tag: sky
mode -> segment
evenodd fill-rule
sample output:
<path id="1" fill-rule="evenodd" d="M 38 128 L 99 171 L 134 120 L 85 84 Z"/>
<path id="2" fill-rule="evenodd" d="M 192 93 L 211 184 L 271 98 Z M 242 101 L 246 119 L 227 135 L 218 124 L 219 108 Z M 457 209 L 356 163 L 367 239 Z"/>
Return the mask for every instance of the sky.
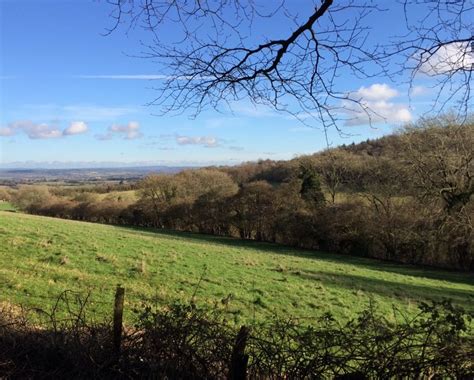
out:
<path id="1" fill-rule="evenodd" d="M 204 111 L 196 117 L 190 114 L 159 116 L 154 108 L 146 105 L 156 97 L 153 79 L 162 75 L 154 61 L 135 57 L 141 50 L 140 41 L 149 37 L 144 30 L 136 29 L 128 32 L 123 27 L 108 36 L 103 35 L 112 22 L 109 16 L 110 8 L 106 1 L 94 0 L 0 0 L 0 167 L 80 167 L 134 165 L 190 165 L 231 164 L 260 159 L 287 159 L 325 149 L 327 141 L 320 125 L 306 126 L 287 114 L 280 114 L 262 106 L 257 107 L 244 100 L 233 105 L 232 112 Z M 344 127 L 344 136 L 332 129 L 327 133 L 330 145 L 348 144 L 390 133 L 405 122 L 415 120 L 427 107 L 429 92 L 422 81 L 415 88 L 410 102 L 407 95 L 407 84 L 398 85 L 385 78 L 373 78 L 365 82 L 349 77 L 341 79 L 348 91 L 356 92 L 386 117 L 370 127 L 364 117 Z M 396 34 L 402 21 L 400 12 L 389 17 L 373 17 L 374 29 Z M 278 35 L 281 25 L 276 21 L 267 23 L 265 31 L 269 36 Z M 295 0 L 294 4 L 304 14 L 312 10 L 312 1 Z M 374 32 L 373 38 L 383 38 L 383 34 Z"/>

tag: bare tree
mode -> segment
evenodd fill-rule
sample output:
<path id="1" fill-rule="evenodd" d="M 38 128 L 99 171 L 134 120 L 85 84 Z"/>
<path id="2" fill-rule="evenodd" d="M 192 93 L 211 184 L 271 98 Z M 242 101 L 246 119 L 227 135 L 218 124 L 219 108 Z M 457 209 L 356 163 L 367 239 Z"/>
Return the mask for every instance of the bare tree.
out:
<path id="1" fill-rule="evenodd" d="M 154 35 L 153 43 L 146 46 L 144 57 L 156 59 L 163 64 L 160 69 L 164 70 L 159 95 L 151 104 L 163 106 L 163 112 L 191 110 L 197 113 L 207 107 L 219 108 L 223 104 L 247 98 L 257 104 L 266 104 L 280 111 L 290 112 L 304 122 L 310 118 L 316 118 L 327 126 L 338 126 L 337 121 L 344 115 L 341 111 L 350 104 L 359 105 L 361 112 L 368 112 L 357 97 L 338 87 L 337 78 L 346 72 L 364 79 L 374 74 L 365 70 L 365 63 L 375 61 L 375 51 L 364 47 L 369 30 L 368 26 L 363 26 L 363 20 L 378 7 L 368 0 L 363 6 L 357 1 L 346 1 L 341 5 L 331 0 L 325 0 L 316 6 L 308 7 L 308 15 L 304 17 L 296 15 L 289 9 L 285 0 L 276 3 L 232 0 L 215 1 L 205 0 L 196 1 L 176 0 L 171 1 L 139 0 L 128 2 L 116 0 L 114 15 L 116 22 L 111 31 L 115 29 L 123 19 L 133 25 L 142 25 Z M 266 24 L 268 18 L 279 19 L 284 23 L 294 25 L 284 37 L 275 38 L 261 37 L 261 43 L 255 44 L 255 36 L 253 30 Z M 167 37 L 171 28 L 176 38 L 171 42 Z"/>
<path id="2" fill-rule="evenodd" d="M 355 92 L 349 91 L 339 79 L 349 75 L 359 78 L 390 78 L 398 74 L 409 75 L 411 84 L 419 73 L 430 75 L 439 80 L 435 105 L 444 108 L 455 98 L 462 104 L 464 114 L 471 99 L 470 88 L 472 68 L 470 51 L 473 27 L 472 0 L 406 0 L 389 6 L 403 6 L 408 34 L 381 45 L 370 42 L 371 25 L 369 15 L 383 11 L 375 0 L 310 0 L 306 15 L 297 14 L 294 4 L 287 0 L 272 1 L 256 0 L 108 0 L 113 6 L 112 16 L 115 22 L 107 32 L 112 32 L 124 23 L 131 27 L 140 26 L 149 31 L 153 41 L 144 44 L 143 56 L 160 62 L 158 96 L 149 104 L 160 106 L 162 112 L 199 112 L 208 107 L 220 110 L 222 106 L 246 98 L 256 104 L 265 104 L 279 111 L 289 112 L 304 123 L 314 126 L 315 120 L 324 126 L 337 128 L 355 113 L 363 113 L 370 123 L 374 116 L 381 117 Z M 270 19 L 282 24 L 282 37 L 266 36 L 265 27 Z M 438 62 L 442 55 L 445 62 L 446 54 L 453 56 L 447 60 L 455 62 L 451 68 Z M 393 69 L 394 59 L 398 65 Z"/>
<path id="3" fill-rule="evenodd" d="M 431 203 L 435 201 L 441 201 L 442 207 L 449 215 L 461 212 L 468 204 L 474 194 L 474 124 L 471 120 L 464 126 L 456 125 L 454 118 L 448 115 L 440 118 L 420 120 L 416 125 L 406 127 L 405 132 L 401 137 L 405 147 L 404 152 L 404 163 L 411 172 L 410 177 L 413 181 L 412 185 L 417 195 Z"/>
<path id="4" fill-rule="evenodd" d="M 471 84 L 474 65 L 474 1 L 470 0 L 401 0 L 404 11 L 407 34 L 395 38 L 384 53 L 388 57 L 398 57 L 402 60 L 398 73 L 409 73 L 410 94 L 415 90 L 414 82 L 417 78 L 425 76 L 431 79 L 431 88 L 434 94 L 433 103 L 428 112 L 438 114 L 448 107 L 456 108 L 458 117 L 465 121 L 469 113 L 469 108 L 472 104 Z"/>
<path id="5" fill-rule="evenodd" d="M 172 176 L 166 175 L 150 175 L 142 180 L 140 184 L 139 196 L 144 201 L 147 206 L 147 208 L 153 212 L 154 223 L 156 227 L 163 227 L 161 220 L 161 215 L 166 207 L 167 207 L 177 198 L 179 189 L 176 179 Z"/>
<path id="6" fill-rule="evenodd" d="M 358 170 L 354 169 L 356 165 L 360 165 L 359 160 L 354 159 L 351 153 L 349 153 L 343 150 L 337 150 L 331 149 L 322 153 L 315 158 L 315 163 L 317 170 L 323 181 L 325 186 L 325 190 L 329 193 L 330 199 L 332 204 L 335 204 L 337 195 L 346 182 L 351 178 L 355 183 L 356 179 L 350 177 L 355 177 Z"/>

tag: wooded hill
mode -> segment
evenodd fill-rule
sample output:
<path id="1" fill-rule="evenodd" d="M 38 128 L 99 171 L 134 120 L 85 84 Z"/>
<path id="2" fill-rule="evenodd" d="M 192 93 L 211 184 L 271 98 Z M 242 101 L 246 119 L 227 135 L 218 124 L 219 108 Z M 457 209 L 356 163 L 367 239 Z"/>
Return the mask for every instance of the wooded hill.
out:
<path id="1" fill-rule="evenodd" d="M 174 175 L 151 175 L 139 182 L 108 189 L 119 195 L 111 197 L 99 197 L 102 188 L 21 187 L 6 194 L 17 206 L 31 213 L 98 222 L 163 228 L 267 241 L 300 247 L 373 257 L 401 262 L 431 265 L 473 271 L 474 267 L 473 217 L 474 169 L 474 124 L 471 120 L 461 125 L 452 122 L 448 116 L 435 119 L 423 120 L 390 136 L 328 150 L 288 161 L 262 161 L 231 167 L 218 167 L 184 171 Z M 134 196 L 121 197 L 119 190 L 137 190 Z"/>

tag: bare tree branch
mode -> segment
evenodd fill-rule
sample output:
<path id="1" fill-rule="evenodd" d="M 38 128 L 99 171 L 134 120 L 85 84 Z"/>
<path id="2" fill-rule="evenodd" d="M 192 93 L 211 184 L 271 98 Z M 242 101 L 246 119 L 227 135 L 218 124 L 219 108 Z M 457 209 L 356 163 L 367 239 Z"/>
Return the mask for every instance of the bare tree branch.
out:
<path id="1" fill-rule="evenodd" d="M 407 34 L 396 38 L 385 51 L 388 57 L 397 57 L 402 59 L 398 74 L 408 74 L 409 78 L 408 82 L 411 92 L 417 80 L 428 78 L 431 83 L 430 87 L 433 93 L 432 104 L 427 113 L 431 115 L 443 112 L 450 108 L 455 109 L 459 121 L 465 121 L 469 114 L 469 108 L 472 104 L 471 85 L 472 73 L 474 66 L 474 2 L 470 0 L 401 0 L 404 11 Z"/>
<path id="2" fill-rule="evenodd" d="M 370 14 L 383 11 L 373 0 L 360 1 L 352 0 L 314 0 L 305 17 L 298 15 L 289 1 L 270 2 L 259 0 L 108 0 L 113 6 L 113 26 L 106 32 L 111 33 L 124 23 L 130 28 L 141 27 L 150 32 L 152 40 L 143 44 L 144 51 L 141 56 L 158 62 L 157 68 L 163 77 L 156 88 L 158 96 L 149 105 L 159 106 L 160 113 L 175 113 L 190 112 L 195 115 L 207 108 L 219 110 L 240 100 L 247 99 L 256 104 L 264 104 L 278 111 L 290 113 L 306 125 L 314 126 L 315 122 L 326 127 L 340 128 L 354 112 L 364 114 L 369 123 L 382 118 L 355 92 L 349 91 L 342 79 L 351 76 L 361 79 L 379 78 L 396 79 L 399 74 L 413 87 L 416 79 L 423 75 L 435 80 L 436 95 L 433 101 L 433 110 L 442 110 L 456 102 L 462 115 L 466 115 L 471 101 L 470 85 L 473 63 L 471 48 L 473 25 L 473 0 L 404 0 L 390 6 L 403 6 L 407 33 L 383 44 L 374 44 L 369 38 L 371 31 Z M 269 20 L 282 23 L 282 37 L 267 36 L 264 29 Z"/>

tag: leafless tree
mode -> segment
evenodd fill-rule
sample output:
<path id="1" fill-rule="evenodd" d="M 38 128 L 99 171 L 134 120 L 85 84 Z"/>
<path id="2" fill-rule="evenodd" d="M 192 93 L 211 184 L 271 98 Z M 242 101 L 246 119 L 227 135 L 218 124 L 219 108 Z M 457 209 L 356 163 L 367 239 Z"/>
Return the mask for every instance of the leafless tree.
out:
<path id="1" fill-rule="evenodd" d="M 416 89 L 414 85 L 416 79 L 424 76 L 431 79 L 431 90 L 434 95 L 432 105 L 427 113 L 432 116 L 444 111 L 448 107 L 455 109 L 458 117 L 465 121 L 469 113 L 469 108 L 472 104 L 471 84 L 474 65 L 474 1 L 470 0 L 400 0 L 403 6 L 407 33 L 403 36 L 396 37 L 384 52 L 389 57 L 397 56 L 403 60 L 398 73 L 409 73 L 410 94 Z"/>
<path id="2" fill-rule="evenodd" d="M 346 1 L 342 4 L 329 0 L 325 0 L 315 6 L 308 7 L 308 15 L 304 17 L 295 14 L 289 9 L 290 3 L 284 0 L 277 2 L 247 1 L 230 0 L 216 1 L 192 1 L 178 0 L 168 1 L 146 0 L 125 1 L 117 0 L 115 4 L 115 24 L 111 30 L 116 28 L 123 19 L 133 26 L 142 25 L 154 35 L 154 41 L 146 46 L 144 56 L 161 61 L 164 72 L 158 98 L 151 104 L 164 106 L 164 112 L 192 110 L 197 113 L 207 107 L 219 108 L 222 104 L 249 98 L 254 104 L 266 104 L 280 111 L 290 112 L 304 122 L 314 117 L 327 126 L 337 126 L 344 108 L 359 105 L 361 112 L 368 112 L 356 96 L 338 87 L 337 78 L 347 72 L 364 79 L 377 73 L 365 70 L 366 64 L 375 60 L 375 50 L 366 49 L 364 44 L 370 29 L 362 21 L 378 7 L 368 0 L 363 6 L 357 1 Z M 281 20 L 282 24 L 291 24 L 288 34 L 280 38 L 268 38 L 262 30 L 269 18 Z M 176 39 L 171 42 L 168 37 L 171 29 Z M 260 43 L 255 44 L 257 34 L 262 35 Z"/>
<path id="3" fill-rule="evenodd" d="M 440 118 L 421 120 L 414 126 L 407 126 L 401 138 L 404 143 L 404 165 L 411 170 L 410 178 L 412 179 L 415 192 L 421 198 L 431 203 L 437 200 L 441 201 L 442 207 L 448 214 L 459 213 L 468 205 L 474 193 L 474 124 L 471 120 L 464 126 L 455 125 L 453 116 L 448 115 Z"/>
<path id="4" fill-rule="evenodd" d="M 265 104 L 278 111 L 289 112 L 304 123 L 314 126 L 316 121 L 325 126 L 338 128 L 356 113 L 362 113 L 370 122 L 374 116 L 381 117 L 355 92 L 348 91 L 341 79 L 349 75 L 359 78 L 394 78 L 398 73 L 409 79 L 410 85 L 420 74 L 432 76 L 436 81 L 436 94 L 433 107 L 440 110 L 459 101 L 461 113 L 466 114 L 471 98 L 470 85 L 472 69 L 471 45 L 474 41 L 472 35 L 474 17 L 472 0 L 404 0 L 389 5 L 403 7 L 407 33 L 381 45 L 372 42 L 370 14 L 383 11 L 376 0 L 318 0 L 308 1 L 307 15 L 297 14 L 295 5 L 289 0 L 268 1 L 264 0 L 108 0 L 113 6 L 111 15 L 114 21 L 108 32 L 114 31 L 123 23 L 132 28 L 138 26 L 148 30 L 152 40 L 143 44 L 145 48 L 141 55 L 160 62 L 158 96 L 149 104 L 159 106 L 162 112 L 198 112 L 210 107 L 218 110 L 239 100 L 248 99 L 255 104 Z M 282 25 L 281 37 L 268 36 L 265 31 L 270 19 Z M 390 17 L 391 8 L 380 17 Z"/>

